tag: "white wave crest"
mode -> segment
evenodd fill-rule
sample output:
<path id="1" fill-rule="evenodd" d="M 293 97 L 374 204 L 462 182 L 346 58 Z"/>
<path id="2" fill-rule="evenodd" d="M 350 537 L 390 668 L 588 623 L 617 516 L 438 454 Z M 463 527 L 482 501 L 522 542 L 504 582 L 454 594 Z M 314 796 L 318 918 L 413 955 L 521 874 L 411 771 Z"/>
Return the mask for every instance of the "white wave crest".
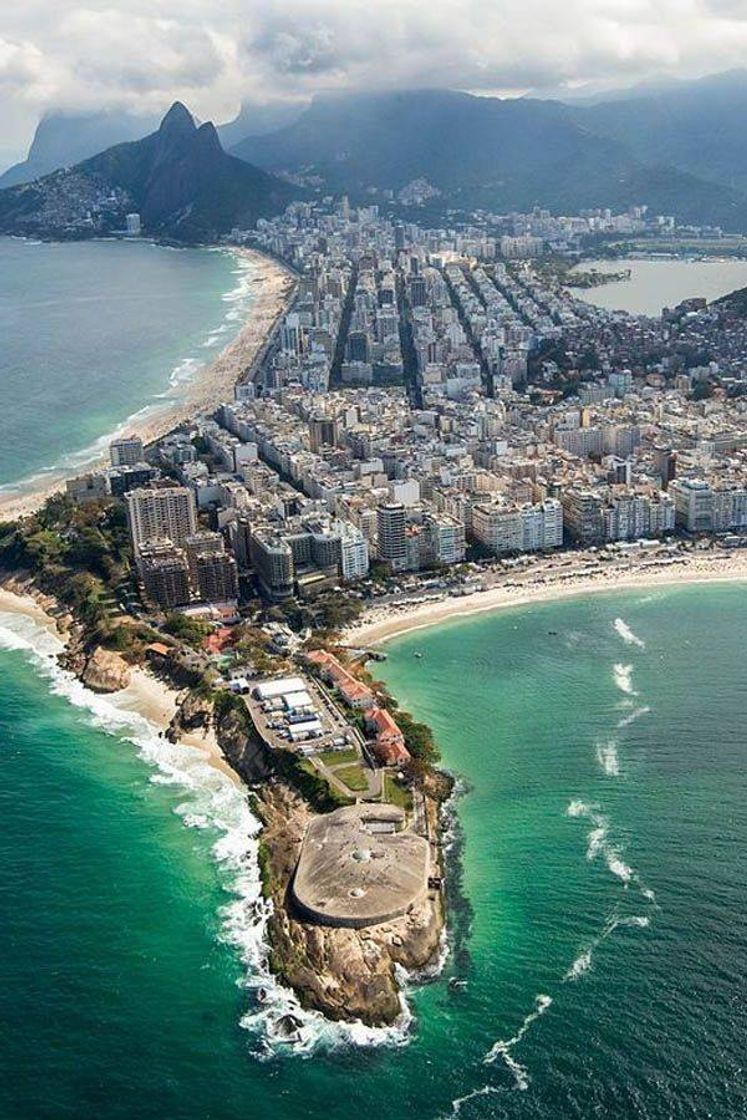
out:
<path id="1" fill-rule="evenodd" d="M 577 819 L 582 818 L 588 820 L 592 826 L 587 835 L 586 859 L 594 862 L 599 856 L 603 858 L 609 872 L 621 881 L 626 889 L 631 883 L 636 885 L 645 899 L 655 904 L 655 893 L 642 880 L 636 871 L 625 862 L 620 848 L 609 841 L 610 822 L 608 817 L 600 811 L 597 805 L 574 799 L 569 804 L 566 810 L 566 815 Z"/>
<path id="2" fill-rule="evenodd" d="M 635 646 L 645 650 L 645 642 L 637 636 L 623 619 L 618 617 L 614 620 L 613 627 L 618 634 L 626 644 Z"/>
<path id="3" fill-rule="evenodd" d="M 597 744 L 596 752 L 597 760 L 604 772 L 607 776 L 617 777 L 620 773 L 620 765 L 617 750 L 617 744 L 613 738 L 606 742 Z"/>
<path id="4" fill-rule="evenodd" d="M 647 706 L 642 706 L 637 708 L 636 708 L 628 715 L 620 719 L 617 725 L 618 729 L 626 728 L 639 719 L 650 713 L 651 709 Z"/>
<path id="5" fill-rule="evenodd" d="M 591 970 L 593 947 L 588 947 L 580 952 L 563 977 L 564 981 L 574 981 L 579 979 Z"/>
<path id="6" fill-rule="evenodd" d="M 627 694 L 632 696 L 637 695 L 633 688 L 632 681 L 633 666 L 616 663 L 613 667 L 613 674 L 615 683 L 618 689 Z"/>
<path id="7" fill-rule="evenodd" d="M 493 1064 L 499 1057 L 503 1060 L 506 1066 L 514 1075 L 516 1089 L 523 1091 L 528 1088 L 530 1078 L 527 1069 L 513 1058 L 511 1051 L 520 1043 L 533 1023 L 543 1015 L 552 1004 L 552 1000 L 550 996 L 540 993 L 535 997 L 534 1008 L 525 1018 L 517 1033 L 507 1040 L 497 1040 L 482 1060 L 484 1064 Z"/>
<path id="8" fill-rule="evenodd" d="M 620 927 L 626 927 L 647 928 L 650 924 L 649 917 L 636 915 L 620 917 L 616 912 L 606 921 L 602 931 L 587 944 L 579 953 L 563 976 L 563 982 L 572 982 L 580 980 L 592 969 L 593 956 L 597 948 Z"/>
<path id="9" fill-rule="evenodd" d="M 22 652 L 48 682 L 51 692 L 88 713 L 92 726 L 133 743 L 142 759 L 155 769 L 151 781 L 185 790 L 189 796 L 173 809 L 187 827 L 215 830 L 219 834 L 211 850 L 220 867 L 232 899 L 221 911 L 221 939 L 237 951 L 246 969 L 243 985 L 249 993 L 262 990 L 265 1000 L 243 1016 L 240 1024 L 255 1035 L 259 1057 L 290 1053 L 309 1055 L 319 1048 L 332 1049 L 342 1046 L 402 1046 L 408 1042 L 412 1016 L 403 995 L 398 1022 L 387 1028 L 370 1028 L 361 1023 L 333 1023 L 318 1013 L 304 1010 L 293 992 L 282 987 L 270 972 L 266 926 L 273 907 L 263 896 L 258 857 L 260 823 L 251 810 L 247 792 L 207 761 L 203 750 L 169 743 L 146 718 L 122 706 L 116 695 L 99 695 L 86 688 L 72 673 L 60 667 L 57 657 L 64 647 L 60 637 L 25 616 L 0 611 L 0 650 Z M 299 1024 L 291 1039 L 278 1037 L 277 1022 L 288 1014 Z M 407 977 L 402 973 L 397 975 L 403 989 Z"/>

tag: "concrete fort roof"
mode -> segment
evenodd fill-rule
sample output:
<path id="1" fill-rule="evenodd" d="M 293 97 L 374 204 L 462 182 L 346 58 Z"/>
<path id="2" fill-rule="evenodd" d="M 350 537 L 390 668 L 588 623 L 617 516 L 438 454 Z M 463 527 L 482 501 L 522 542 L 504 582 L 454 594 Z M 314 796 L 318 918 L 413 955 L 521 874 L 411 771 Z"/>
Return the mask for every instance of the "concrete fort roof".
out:
<path id="1" fill-rule="evenodd" d="M 294 878 L 292 890 L 294 901 L 304 917 L 319 924 L 360 928 L 390 921 L 405 914 L 410 907 L 426 897 L 430 862 L 429 847 L 426 840 L 412 832 L 402 830 L 406 818 L 402 810 L 389 805 L 355 805 L 317 817 L 308 826 Z"/>

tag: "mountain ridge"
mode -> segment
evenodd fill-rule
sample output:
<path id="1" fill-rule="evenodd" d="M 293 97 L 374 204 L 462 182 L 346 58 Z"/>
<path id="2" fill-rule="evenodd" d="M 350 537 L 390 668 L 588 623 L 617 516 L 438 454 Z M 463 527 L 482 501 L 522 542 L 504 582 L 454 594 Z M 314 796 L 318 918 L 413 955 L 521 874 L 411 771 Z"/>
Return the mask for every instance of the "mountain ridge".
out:
<path id="1" fill-rule="evenodd" d="M 139 212 L 144 233 L 189 242 L 209 242 L 235 226 L 250 227 L 261 217 L 277 214 L 300 192 L 273 175 L 224 153 L 212 122 L 197 126 L 187 107 L 175 101 L 155 132 L 141 139 L 118 144 L 66 170 L 55 172 L 33 183 L 0 191 L 0 229 L 7 232 L 76 236 L 99 234 L 122 228 L 127 210 Z M 97 216 L 90 228 L 85 214 L 93 211 Z"/>
<path id="2" fill-rule="evenodd" d="M 317 97 L 295 123 L 268 135 L 249 137 L 231 149 L 232 154 L 270 170 L 321 181 L 324 188 L 362 196 L 371 188 L 397 190 L 413 179 L 424 178 L 444 194 L 444 205 L 525 211 L 537 205 L 559 212 L 610 206 L 618 209 L 644 203 L 656 212 L 675 214 L 679 220 L 696 224 L 718 224 L 728 229 L 747 229 L 747 193 L 697 175 L 666 160 L 643 161 L 631 153 L 629 144 L 595 126 L 588 107 L 580 110 L 557 101 L 526 98 L 501 99 L 442 89 Z"/>

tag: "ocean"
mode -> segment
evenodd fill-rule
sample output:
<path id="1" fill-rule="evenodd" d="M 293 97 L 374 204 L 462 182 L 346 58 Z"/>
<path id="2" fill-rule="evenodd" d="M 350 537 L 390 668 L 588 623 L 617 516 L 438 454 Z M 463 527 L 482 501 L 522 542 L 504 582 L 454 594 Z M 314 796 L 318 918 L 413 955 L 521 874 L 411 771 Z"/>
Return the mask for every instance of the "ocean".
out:
<path id="1" fill-rule="evenodd" d="M 100 241 L 54 244 L 0 237 L 0 412 L 3 417 L 3 439 L 0 445 L 0 490 L 49 471 L 82 467 L 105 453 L 108 437 L 130 418 L 177 401 L 201 366 L 215 357 L 236 334 L 252 301 L 252 265 L 227 252 L 195 249 L 178 250 L 138 241 Z"/>
<path id="2" fill-rule="evenodd" d="M 741 585 L 710 585 L 571 599 L 455 621 L 393 641 L 379 670 L 404 705 L 432 725 L 460 790 L 449 815 L 450 950 L 441 977 L 407 995 L 412 1021 L 401 1030 L 361 1036 L 306 1016 L 303 1045 L 291 1047 L 271 1039 L 272 1018 L 290 1004 L 265 973 L 252 807 L 239 791 L 194 752 L 169 746 L 143 721 L 123 713 L 110 698 L 94 697 L 55 667 L 55 640 L 23 618 L 0 616 L 0 730 L 3 745 L 0 958 L 3 962 L 0 1115 L 4 1120 L 73 1119 L 239 1120 L 247 1115 L 338 1120 L 362 1113 L 425 1119 L 634 1117 L 646 1120 L 747 1115 L 744 1039 L 747 1032 L 747 809 L 744 646 L 747 600 Z M 256 985 L 267 987 L 268 1000 L 257 1003 Z"/>

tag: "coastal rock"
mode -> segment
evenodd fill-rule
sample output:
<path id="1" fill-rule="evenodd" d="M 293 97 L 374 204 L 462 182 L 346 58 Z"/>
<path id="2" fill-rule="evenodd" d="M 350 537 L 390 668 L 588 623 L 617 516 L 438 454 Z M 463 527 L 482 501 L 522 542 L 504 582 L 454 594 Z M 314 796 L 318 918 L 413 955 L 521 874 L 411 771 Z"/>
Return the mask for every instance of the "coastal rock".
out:
<path id="1" fill-rule="evenodd" d="M 295 869 L 306 827 L 312 816 L 307 805 L 284 785 L 276 782 L 263 787 L 257 804 L 265 826 L 262 839 L 266 855 L 267 879 L 274 906 L 268 925 L 273 971 L 296 992 L 305 1007 L 319 1011 L 331 1019 L 363 1022 L 374 1027 L 393 1023 L 402 1011 L 401 996 L 395 965 L 411 970 L 423 969 L 438 952 L 443 921 L 440 900 L 428 899 L 391 923 L 359 929 L 319 926 L 300 919 L 293 909 L 288 889 Z"/>
<path id="2" fill-rule="evenodd" d="M 131 672 L 130 667 L 118 653 L 97 647 L 88 658 L 81 674 L 82 682 L 93 691 L 101 693 L 111 693 L 119 691 L 128 687 L 131 679 Z"/>
<path id="3" fill-rule="evenodd" d="M 212 703 L 189 691 L 181 701 L 173 718 L 166 732 L 166 738 L 172 742 L 178 742 L 184 735 L 197 730 L 203 730 L 211 727 L 212 717 Z"/>

